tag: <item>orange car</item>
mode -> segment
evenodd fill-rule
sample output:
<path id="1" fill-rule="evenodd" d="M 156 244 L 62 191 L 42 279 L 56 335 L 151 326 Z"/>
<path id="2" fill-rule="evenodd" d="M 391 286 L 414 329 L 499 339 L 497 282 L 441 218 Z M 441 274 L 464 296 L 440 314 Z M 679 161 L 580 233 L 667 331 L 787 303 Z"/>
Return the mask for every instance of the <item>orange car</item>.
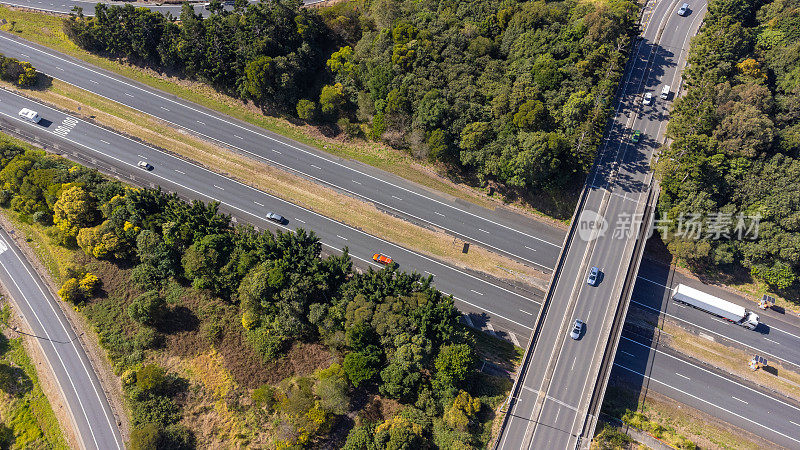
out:
<path id="1" fill-rule="evenodd" d="M 373 260 L 381 264 L 385 265 L 389 265 L 393 263 L 393 259 L 385 255 L 378 253 L 377 253 L 373 255 Z"/>

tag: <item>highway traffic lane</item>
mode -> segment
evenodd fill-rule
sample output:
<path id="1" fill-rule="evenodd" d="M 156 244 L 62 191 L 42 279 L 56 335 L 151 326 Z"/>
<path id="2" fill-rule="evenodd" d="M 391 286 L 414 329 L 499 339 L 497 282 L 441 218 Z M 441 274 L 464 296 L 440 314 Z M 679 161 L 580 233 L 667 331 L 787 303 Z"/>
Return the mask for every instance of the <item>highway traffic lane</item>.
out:
<path id="1" fill-rule="evenodd" d="M 69 410 L 69 415 L 78 438 L 86 449 L 104 449 L 123 448 L 120 432 L 102 387 L 81 345 L 52 294 L 38 277 L 30 264 L 21 254 L 5 230 L 0 228 L 0 265 L 3 269 L 0 273 L 0 281 L 10 293 L 41 348 Z"/>
<path id="2" fill-rule="evenodd" d="M 134 173 L 136 181 L 145 185 L 161 186 L 170 191 L 181 190 L 191 198 L 198 198 L 208 201 L 219 201 L 231 210 L 236 217 L 261 227 L 277 227 L 287 231 L 297 227 L 313 229 L 324 245 L 335 252 L 349 246 L 351 256 L 375 268 L 382 268 L 370 259 L 374 252 L 388 253 L 400 264 L 400 269 L 434 275 L 434 284 L 445 293 L 453 295 L 466 312 L 473 313 L 498 331 L 514 333 L 511 341 L 526 342 L 532 327 L 530 323 L 538 312 L 537 290 L 521 291 L 516 287 L 460 269 L 367 234 L 355 228 L 333 220 L 186 161 L 87 122 L 75 119 L 54 109 L 38 104 L 12 93 L 0 90 L 0 113 L 28 130 L 40 133 L 48 133 L 56 138 L 83 147 L 91 158 L 102 160 L 110 167 Z M 34 107 L 44 118 L 42 124 L 37 125 L 19 119 L 16 114 L 23 107 Z M 288 225 L 277 225 L 264 218 L 269 210 L 279 212 L 289 220 Z M 155 167 L 152 171 L 139 170 L 136 165 L 139 160 L 147 161 Z M 73 123 L 66 132 L 63 123 Z"/>
<path id="3" fill-rule="evenodd" d="M 632 295 L 632 306 L 655 318 L 662 314 L 686 328 L 709 336 L 723 343 L 745 348 L 766 357 L 770 360 L 777 360 L 788 365 L 796 370 L 800 367 L 800 330 L 796 319 L 790 322 L 787 317 L 776 312 L 758 310 L 755 303 L 733 294 L 720 287 L 704 284 L 657 263 L 645 260 L 642 264 L 639 276 Z M 680 284 L 685 284 L 758 312 L 762 323 L 753 331 L 723 320 L 706 312 L 671 301 L 672 290 Z"/>
<path id="4" fill-rule="evenodd" d="M 545 271 L 551 270 L 563 239 L 563 231 L 517 214 L 498 214 L 488 209 L 431 191 L 424 187 L 360 163 L 339 158 L 281 136 L 161 92 L 16 37 L 0 33 L 0 52 L 29 61 L 41 72 L 166 121 L 254 158 L 328 185 L 340 191 L 373 202 L 380 208 L 392 211 L 411 221 L 435 226 L 466 240 L 519 260 Z"/>
<path id="5" fill-rule="evenodd" d="M 800 409 L 794 401 L 772 393 L 768 393 L 720 374 L 711 369 L 688 361 L 679 356 L 651 347 L 652 342 L 640 336 L 632 336 L 625 332 L 621 340 L 611 376 L 621 378 L 640 386 L 647 384 L 647 388 L 709 414 L 788 448 L 798 448 L 800 444 Z"/>
<path id="6" fill-rule="evenodd" d="M 609 232 L 589 243 L 586 266 L 599 266 L 604 274 L 598 286 L 588 286 L 585 274 L 577 280 L 578 286 L 574 287 L 576 301 L 572 316 L 566 318 L 568 327 L 576 318 L 586 322 L 581 340 L 574 340 L 566 336 L 567 331 L 562 328 L 562 340 L 552 376 L 553 382 L 547 387 L 546 398 L 539 422 L 546 426 L 537 428 L 532 440 L 535 444 L 565 442 L 571 447 L 581 432 L 585 411 L 591 398 L 592 386 L 596 381 L 596 373 L 589 367 L 597 355 L 601 355 L 607 342 L 605 338 L 607 329 L 616 310 L 616 304 L 612 301 L 613 293 L 621 288 L 630 256 L 625 255 L 629 240 L 635 236 L 624 238 Z M 618 196 L 606 194 L 608 205 L 604 212 L 605 219 L 611 222 L 637 204 Z M 614 264 L 604 265 L 603 261 L 606 255 L 620 255 Z"/>

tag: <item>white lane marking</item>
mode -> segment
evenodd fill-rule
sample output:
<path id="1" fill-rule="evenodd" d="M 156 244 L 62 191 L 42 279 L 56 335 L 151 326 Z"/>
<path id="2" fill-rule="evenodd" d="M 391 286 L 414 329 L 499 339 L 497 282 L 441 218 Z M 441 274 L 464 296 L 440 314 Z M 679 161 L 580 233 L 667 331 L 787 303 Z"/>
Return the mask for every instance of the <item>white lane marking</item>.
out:
<path id="1" fill-rule="evenodd" d="M 322 169 L 318 166 L 313 164 L 310 164 L 310 166 L 316 169 L 320 170 Z M 274 149 L 273 151 L 275 151 Z M 278 153 L 280 153 L 279 151 Z"/>
<path id="2" fill-rule="evenodd" d="M 577 360 L 577 356 L 573 359 L 573 363 L 572 363 L 570 371 L 574 371 L 574 367 Z"/>
<path id="3" fill-rule="evenodd" d="M 166 111 L 170 111 L 168 108 L 161 106 L 160 107 L 161 109 Z"/>
<path id="4" fill-rule="evenodd" d="M 361 185 L 363 184 L 355 180 L 350 180 L 354 183 L 360 185 Z"/>
<path id="5" fill-rule="evenodd" d="M 478 219 L 486 221 L 490 220 L 478 214 L 472 213 L 447 203 L 390 182 L 377 176 L 370 175 L 336 161 L 327 159 L 323 156 L 282 141 L 276 138 L 238 124 L 226 119 L 181 103 L 158 94 L 141 87 L 130 84 L 72 61 L 60 57 L 29 45 L 17 42 L 1 35 L 0 38 L 10 41 L 17 45 L 28 48 L 84 70 L 148 94 L 167 102 L 178 105 L 197 113 L 220 121 L 228 125 L 257 135 L 261 137 L 281 144 L 300 152 L 338 166 L 346 170 L 352 171 L 398 189 L 405 191 L 443 206 L 463 213 Z M 491 222 L 496 226 L 515 232 L 527 237 L 547 244 L 560 249 L 562 245 L 561 243 L 553 243 L 536 236 L 529 234 L 500 223 Z M 538 266 L 551 270 L 554 269 L 532 261 L 528 261 Z M 182 126 L 162 118 L 161 119 L 180 127 Z M 239 149 L 251 154 L 255 154 L 243 149 Z M 338 188 L 343 189 L 345 188 L 333 185 Z"/>
<path id="6" fill-rule="evenodd" d="M 533 313 L 520 309 L 518 310 L 524 313 L 532 316 L 533 314 Z"/>
<path id="7" fill-rule="evenodd" d="M 690 380 L 690 377 L 684 375 L 677 372 L 675 373 L 678 377 L 679 376 L 687 380 Z"/>
<path id="8" fill-rule="evenodd" d="M 50 336 L 48 329 L 44 327 L 38 315 L 25 294 L 7 268 L 3 265 L 4 268 L 15 285 L 39 324 L 40 327 L 47 337 L 51 345 L 59 360 L 66 375 L 69 380 L 85 418 L 91 434 L 96 446 L 99 448 L 99 446 L 81 398 L 69 373 L 59 351 L 55 347 Z M 48 298 L 40 284 L 35 278 L 16 251 L 12 249 L 12 252 L 19 261 L 20 266 L 22 266 L 36 285 L 42 296 L 61 325 L 67 339 L 70 335 L 60 316 L 58 316 L 52 303 Z M 102 401 L 94 381 L 78 351 L 74 339 L 72 345 L 76 355 L 81 363 L 100 404 L 102 405 Z M 108 424 L 111 429 L 118 448 L 121 448 L 107 412 L 106 408 L 102 408 Z"/>
<path id="9" fill-rule="evenodd" d="M 64 71 L 64 69 L 60 67 L 56 66 L 55 68 L 58 70 Z"/>
<path id="10" fill-rule="evenodd" d="M 797 426 L 800 426 L 800 424 L 797 423 L 791 420 L 789 420 L 789 422 Z"/>
<path id="11" fill-rule="evenodd" d="M 134 97 L 133 94 L 127 93 L 126 91 L 125 95 L 130 97 Z"/>
<path id="12" fill-rule="evenodd" d="M 91 79 L 89 81 L 95 84 L 100 84 L 96 81 Z"/>
<path id="13" fill-rule="evenodd" d="M 426 273 L 435 277 L 435 274 L 426 270 L 423 272 Z"/>
<path id="14" fill-rule="evenodd" d="M 470 291 L 476 294 L 483 296 L 484 294 L 480 292 L 476 291 L 472 289 L 470 289 Z"/>
<path id="15" fill-rule="evenodd" d="M 743 346 L 756 350 L 770 357 L 796 365 L 800 365 L 799 364 L 749 344 L 734 339 L 727 335 L 722 334 L 680 318 L 672 314 L 667 313 L 653 307 L 631 299 L 631 303 L 643 308 L 645 308 L 674 319 L 691 325 L 706 332 L 719 336 Z M 714 318 L 715 321 L 725 324 L 726 323 Z M 677 306 L 686 307 L 678 303 Z M 776 328 L 770 328 L 775 330 L 782 331 Z"/>
<path id="16" fill-rule="evenodd" d="M 734 396 L 732 396 L 732 398 L 743 403 L 748 404 L 750 404 L 747 401 L 740 399 Z"/>
<path id="17" fill-rule="evenodd" d="M 110 145 L 110 143 L 109 142 L 102 139 L 99 140 L 105 144 Z"/>
<path id="18" fill-rule="evenodd" d="M 614 365 L 628 371 L 665 386 L 701 402 L 717 408 L 738 418 L 746 421 L 750 423 L 768 430 L 799 443 L 800 443 L 800 440 L 797 439 L 782 433 L 758 422 L 741 415 L 735 413 L 726 408 L 720 406 L 673 386 L 634 370 L 614 362 Z"/>
<path id="19" fill-rule="evenodd" d="M 402 201 L 402 198 L 398 197 L 394 195 L 392 195 L 392 198 L 394 198 L 398 200 Z"/>
<path id="20" fill-rule="evenodd" d="M 235 134 L 233 136 L 236 138 L 241 139 L 243 140 L 244 138 Z"/>
<path id="21" fill-rule="evenodd" d="M 296 218 L 295 219 L 295 220 L 301 223 L 306 223 L 306 222 L 300 219 Z"/>
<path id="22" fill-rule="evenodd" d="M 663 355 L 666 357 L 673 359 L 706 373 L 726 381 L 731 384 L 733 384 L 743 389 L 763 396 L 795 410 L 800 411 L 800 408 L 775 398 L 749 387 L 704 368 L 683 360 L 675 356 L 668 354 L 644 344 L 621 335 L 621 338 L 640 346 L 644 347 Z"/>
<path id="23" fill-rule="evenodd" d="M 618 350 L 622 353 L 630 356 L 633 357 L 635 357 L 635 355 L 626 351 L 620 350 Z"/>
<path id="24" fill-rule="evenodd" d="M 146 157 L 140 154 L 137 154 L 138 157 L 143 159 L 147 159 Z"/>
<path id="25" fill-rule="evenodd" d="M 434 213 L 440 216 L 445 217 L 446 217 L 445 215 L 437 211 L 434 211 Z"/>
<path id="26" fill-rule="evenodd" d="M 275 149 L 272 149 L 272 152 L 279 154 L 283 154 L 281 152 Z"/>
<path id="27" fill-rule="evenodd" d="M 485 230 L 479 228 L 478 231 L 489 234 L 489 232 Z"/>
<path id="28" fill-rule="evenodd" d="M 525 248 L 535 252 L 536 250 L 537 252 L 537 250 L 528 246 L 525 246 Z"/>
<path id="29" fill-rule="evenodd" d="M 336 236 L 346 241 L 348 241 L 348 239 L 342 236 L 337 234 Z"/>
<path id="30" fill-rule="evenodd" d="M 225 191 L 224 190 L 224 188 L 215 184 L 213 186 L 218 189 L 221 190 Z"/>
<path id="31" fill-rule="evenodd" d="M 245 189 L 253 191 L 307 212 L 322 219 L 336 224 L 354 232 L 368 237 L 381 243 L 409 253 L 431 263 L 475 280 L 511 295 L 538 305 L 542 303 L 503 287 L 484 280 L 473 275 L 416 252 L 411 251 L 386 240 L 368 234 L 354 227 L 338 222 L 306 208 L 291 203 L 279 197 L 271 195 L 236 180 L 227 178 L 210 170 L 179 158 L 144 145 L 130 138 L 123 136 L 87 122 L 87 125 L 92 126 L 141 146 L 162 154 L 188 166 L 194 167 L 198 170 L 240 186 Z M 478 305 L 462 299 L 446 291 L 439 289 L 443 294 L 452 296 L 454 300 L 480 310 L 531 331 L 533 328 Z M 218 202 L 219 200 L 210 195 L 157 174 L 152 175 L 166 182 L 175 184 L 191 192 Z M 102 154 L 111 158 L 122 164 L 133 167 L 134 165 L 112 156 L 107 155 L 96 149 L 70 139 L 64 139 L 93 152 Z M 265 220 L 258 215 L 229 203 L 225 203 L 230 207 L 245 214 L 252 216 L 260 220 Z M 378 267 L 383 267 L 376 264 L 370 259 L 362 258 L 355 254 L 350 254 L 351 257 L 368 264 Z M 321 244 L 333 250 L 340 251 L 338 247 L 321 241 Z M 13 119 L 23 121 L 16 116 L 0 112 L 1 114 Z M 292 232 L 288 226 L 278 225 L 283 229 Z M 9 93 L 22 99 L 25 98 L 14 93 Z M 297 219 L 301 224 L 306 222 Z M 0 39 L 5 39 L 1 34 Z"/>
<path id="32" fill-rule="evenodd" d="M 774 343 L 780 345 L 780 343 L 776 341 L 769 338 L 763 337 L 765 338 L 762 338 L 766 340 Z"/>
<path id="33" fill-rule="evenodd" d="M 196 120 L 196 122 L 202 125 L 205 125 L 205 123 L 199 120 Z"/>
<path id="34" fill-rule="evenodd" d="M 771 327 L 771 329 L 787 334 L 798 339 L 800 339 L 800 336 L 788 332 L 776 327 Z"/>
<path id="35" fill-rule="evenodd" d="M 254 201 L 255 204 L 259 206 L 263 207 L 264 205 L 256 201 Z"/>
<path id="36" fill-rule="evenodd" d="M 185 173 L 177 169 L 175 169 L 175 172 L 180 173 L 180 174 L 185 175 Z"/>
<path id="37" fill-rule="evenodd" d="M 4 240 L 0 239 L 0 254 L 1 254 L 8 250 L 8 247 Z"/>

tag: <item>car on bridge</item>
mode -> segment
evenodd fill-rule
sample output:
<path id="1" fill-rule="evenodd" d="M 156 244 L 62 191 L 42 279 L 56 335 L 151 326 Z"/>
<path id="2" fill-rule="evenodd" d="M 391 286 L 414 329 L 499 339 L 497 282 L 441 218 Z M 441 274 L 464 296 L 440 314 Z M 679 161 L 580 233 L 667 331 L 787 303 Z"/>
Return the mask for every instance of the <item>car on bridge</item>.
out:
<path id="1" fill-rule="evenodd" d="M 570 337 L 574 340 L 579 340 L 584 326 L 584 322 L 583 322 L 579 319 L 575 319 L 575 321 L 572 328 L 570 333 Z"/>
<path id="2" fill-rule="evenodd" d="M 599 284 L 600 276 L 600 271 L 598 267 L 593 266 L 590 270 L 587 280 L 587 284 L 591 286 L 596 286 Z"/>

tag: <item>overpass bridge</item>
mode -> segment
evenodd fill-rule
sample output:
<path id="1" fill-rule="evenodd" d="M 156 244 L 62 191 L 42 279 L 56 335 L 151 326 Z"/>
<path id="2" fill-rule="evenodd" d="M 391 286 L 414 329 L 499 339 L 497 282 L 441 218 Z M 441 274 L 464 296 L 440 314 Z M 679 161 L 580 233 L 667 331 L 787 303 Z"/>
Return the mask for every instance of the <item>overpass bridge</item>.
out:
<path id="1" fill-rule="evenodd" d="M 705 2 L 696 2 L 685 17 L 675 14 L 684 0 L 651 0 L 643 10 L 641 35 L 637 38 L 619 90 L 616 111 L 608 128 L 606 138 L 581 195 L 533 332 L 522 366 L 507 405 L 508 410 L 495 446 L 500 449 L 537 448 L 588 448 L 591 441 L 644 247 L 651 228 L 658 189 L 651 168 L 656 149 L 662 142 L 670 104 L 676 94 L 690 39 L 699 29 L 706 10 Z M 586 284 L 590 267 L 598 267 L 602 273 L 598 286 Z M 576 318 L 585 323 L 579 339 L 572 339 L 569 335 Z M 644 106 L 640 100 L 646 91 L 653 93 L 653 103 Z M 666 100 L 660 96 L 665 84 L 670 86 Z"/>

